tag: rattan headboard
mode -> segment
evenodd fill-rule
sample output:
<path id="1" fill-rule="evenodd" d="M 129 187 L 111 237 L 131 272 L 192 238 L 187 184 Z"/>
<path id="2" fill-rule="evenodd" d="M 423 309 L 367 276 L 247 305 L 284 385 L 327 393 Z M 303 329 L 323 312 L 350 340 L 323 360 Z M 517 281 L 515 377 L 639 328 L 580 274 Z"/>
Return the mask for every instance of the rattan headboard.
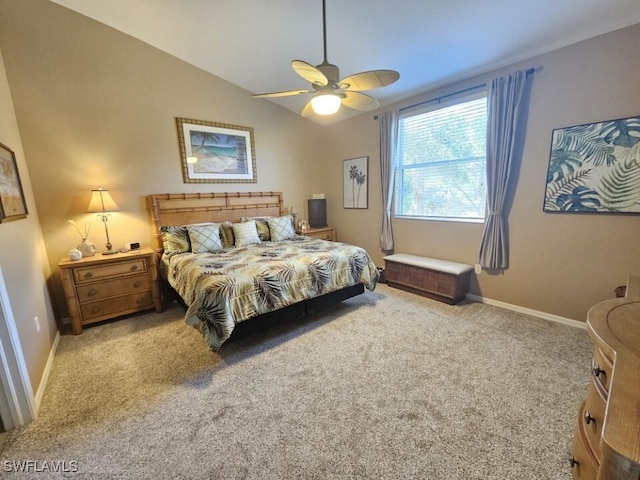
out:
<path id="1" fill-rule="evenodd" d="M 222 193 L 191 193 L 169 194 L 153 194 L 147 196 L 147 206 L 151 219 L 152 227 L 157 251 L 162 252 L 162 238 L 159 230 L 160 226 L 183 225 L 207 222 L 221 222 L 226 221 L 239 222 L 241 217 L 264 216 L 284 216 L 282 192 L 224 192 Z"/>

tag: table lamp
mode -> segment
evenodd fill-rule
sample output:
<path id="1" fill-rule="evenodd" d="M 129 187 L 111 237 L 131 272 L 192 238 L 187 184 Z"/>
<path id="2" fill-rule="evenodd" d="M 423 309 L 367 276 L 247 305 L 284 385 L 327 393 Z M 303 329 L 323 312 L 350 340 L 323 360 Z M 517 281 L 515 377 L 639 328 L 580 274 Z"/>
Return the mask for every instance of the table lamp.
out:
<path id="1" fill-rule="evenodd" d="M 112 198 L 108 190 L 105 190 L 100 187 L 98 189 L 92 190 L 92 196 L 87 211 L 89 213 L 97 213 L 101 220 L 104 224 L 107 242 L 106 245 L 107 250 L 101 254 L 106 255 L 118 253 L 118 251 L 112 249 L 112 245 L 109 238 L 109 234 L 107 224 L 110 217 L 110 212 L 115 212 L 120 210 Z"/>

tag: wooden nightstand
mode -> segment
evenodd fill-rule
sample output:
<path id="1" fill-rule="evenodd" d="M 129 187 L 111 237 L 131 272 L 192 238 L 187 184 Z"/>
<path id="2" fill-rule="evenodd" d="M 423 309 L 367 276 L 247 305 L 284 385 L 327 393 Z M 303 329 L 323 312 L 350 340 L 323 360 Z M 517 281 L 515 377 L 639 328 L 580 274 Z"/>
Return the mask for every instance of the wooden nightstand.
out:
<path id="1" fill-rule="evenodd" d="M 162 306 L 158 283 L 156 260 L 156 254 L 150 247 L 123 253 L 104 255 L 98 254 L 75 261 L 64 259 L 58 263 L 66 301 L 70 316 L 73 335 L 81 334 L 84 325 L 148 309 L 155 308 L 158 313 L 162 311 Z"/>
<path id="2" fill-rule="evenodd" d="M 327 226 L 328 227 L 314 228 L 309 228 L 305 231 L 297 230 L 297 234 L 325 240 L 337 242 L 337 233 L 335 227 Z"/>

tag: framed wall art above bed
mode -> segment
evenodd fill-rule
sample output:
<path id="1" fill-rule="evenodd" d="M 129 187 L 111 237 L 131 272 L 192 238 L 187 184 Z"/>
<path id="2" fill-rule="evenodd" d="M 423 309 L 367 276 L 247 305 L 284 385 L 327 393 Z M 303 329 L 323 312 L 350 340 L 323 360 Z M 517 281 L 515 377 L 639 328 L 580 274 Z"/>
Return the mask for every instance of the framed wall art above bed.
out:
<path id="1" fill-rule="evenodd" d="M 182 118 L 178 117 L 176 121 L 183 176 L 184 183 L 257 183 L 257 173 L 253 135 L 253 129 L 249 127 Z"/>

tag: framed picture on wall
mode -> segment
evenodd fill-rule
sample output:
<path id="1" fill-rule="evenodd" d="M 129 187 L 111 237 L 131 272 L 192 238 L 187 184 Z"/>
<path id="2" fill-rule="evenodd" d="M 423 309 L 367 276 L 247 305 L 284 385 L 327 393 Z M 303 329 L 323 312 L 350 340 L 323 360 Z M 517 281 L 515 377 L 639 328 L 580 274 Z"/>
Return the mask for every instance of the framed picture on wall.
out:
<path id="1" fill-rule="evenodd" d="M 640 116 L 554 129 L 552 133 L 550 156 L 547 176 L 543 211 L 558 213 L 620 213 L 635 214 L 640 213 Z"/>
<path id="2" fill-rule="evenodd" d="M 248 127 L 182 118 L 176 118 L 179 145 L 184 183 L 257 183 L 257 173 L 253 135 L 253 129 Z"/>
<path id="3" fill-rule="evenodd" d="M 24 194 L 21 183 L 15 155 L 11 149 L 0 143 L 0 223 L 26 218 L 27 214 L 27 208 Z"/>
<path id="4" fill-rule="evenodd" d="M 368 209 L 368 156 L 356 158 L 343 161 L 343 207 L 347 209 Z"/>

